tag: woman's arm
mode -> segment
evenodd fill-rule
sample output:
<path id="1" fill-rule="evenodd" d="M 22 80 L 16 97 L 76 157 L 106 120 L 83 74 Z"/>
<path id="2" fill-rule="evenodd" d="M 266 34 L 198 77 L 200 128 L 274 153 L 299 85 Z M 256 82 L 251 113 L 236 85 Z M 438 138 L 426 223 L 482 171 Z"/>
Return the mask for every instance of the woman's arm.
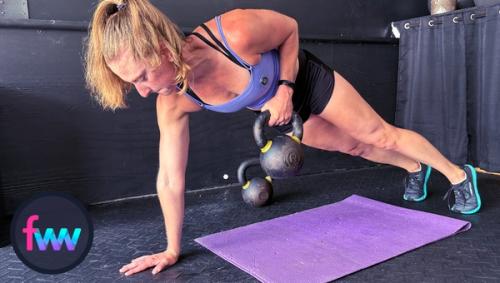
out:
<path id="1" fill-rule="evenodd" d="M 189 117 L 187 112 L 180 110 L 171 97 L 165 97 L 159 96 L 157 102 L 157 108 L 158 124 L 160 131 L 159 158 L 159 168 L 157 180 L 157 191 L 161 206 L 164 218 L 168 241 L 167 250 L 178 256 L 181 251 L 181 242 L 182 228 L 184 213 L 184 201 L 185 175 L 187 163 L 189 142 Z"/>
<path id="2" fill-rule="evenodd" d="M 224 30 L 228 35 L 229 43 L 237 53 L 252 63 L 260 60 L 260 54 L 273 49 L 278 49 L 280 56 L 280 79 L 294 82 L 296 78 L 298 70 L 298 61 L 299 39 L 298 25 L 295 19 L 271 10 L 241 9 L 237 9 L 224 14 L 223 20 Z M 293 89 L 285 85 L 280 85 L 277 90 L 275 96 L 266 103 L 261 110 L 268 110 L 272 113 L 269 122 L 269 126 L 286 124 L 290 119 L 293 108 L 291 96 L 293 95 Z"/>
<path id="3" fill-rule="evenodd" d="M 152 267 L 154 267 L 152 272 L 155 274 L 167 267 L 176 263 L 179 257 L 181 250 L 181 244 L 182 230 L 184 215 L 184 200 L 185 178 L 186 165 L 188 156 L 189 138 L 189 125 L 188 113 L 180 109 L 187 109 L 191 112 L 200 109 L 192 103 L 189 105 L 175 94 L 171 94 L 167 96 L 159 95 L 157 99 L 157 112 L 158 124 L 160 131 L 160 138 L 159 155 L 160 163 L 157 180 L 157 192 L 164 218 L 166 232 L 168 245 L 166 250 L 162 252 L 133 259 L 130 263 L 122 267 L 119 271 L 128 276 Z"/>
<path id="4" fill-rule="evenodd" d="M 296 62 L 297 62 L 299 46 L 299 37 L 298 24 L 295 19 L 271 10 L 242 10 L 246 11 L 248 19 L 252 23 L 245 28 L 246 48 L 247 52 L 259 54 L 275 48 L 279 50 L 280 58 L 280 79 L 284 80 L 295 81 L 297 74 Z"/>
<path id="5" fill-rule="evenodd" d="M 237 9 L 224 14 L 222 21 L 224 27 L 224 31 L 228 36 L 229 43 L 234 50 L 244 58 L 250 58 L 250 62 L 261 54 L 273 49 L 278 49 L 280 52 L 280 79 L 284 79 L 294 81 L 297 74 L 296 64 L 298 56 L 299 42 L 298 22 L 293 18 L 272 10 L 256 9 Z"/>

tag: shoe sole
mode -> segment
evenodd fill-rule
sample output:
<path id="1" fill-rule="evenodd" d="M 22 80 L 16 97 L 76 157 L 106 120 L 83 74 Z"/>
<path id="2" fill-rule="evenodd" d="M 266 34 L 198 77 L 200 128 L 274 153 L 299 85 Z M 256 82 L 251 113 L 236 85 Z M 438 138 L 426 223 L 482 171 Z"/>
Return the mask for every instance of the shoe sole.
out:
<path id="1" fill-rule="evenodd" d="M 427 195 L 427 185 L 431 172 L 432 168 L 431 166 L 427 166 L 426 174 L 424 179 L 424 183 L 423 190 L 424 194 L 420 198 L 414 199 L 408 199 L 405 195 L 403 196 L 404 200 L 409 201 L 420 202 L 426 199 Z"/>
<path id="2" fill-rule="evenodd" d="M 474 191 L 476 195 L 478 206 L 474 209 L 470 211 L 464 212 L 460 212 L 463 214 L 473 214 L 480 210 L 482 204 L 481 201 L 480 195 L 477 186 L 477 177 L 476 170 L 471 165 L 467 164 L 465 166 L 469 168 L 472 174 L 472 179 L 474 190 Z"/>

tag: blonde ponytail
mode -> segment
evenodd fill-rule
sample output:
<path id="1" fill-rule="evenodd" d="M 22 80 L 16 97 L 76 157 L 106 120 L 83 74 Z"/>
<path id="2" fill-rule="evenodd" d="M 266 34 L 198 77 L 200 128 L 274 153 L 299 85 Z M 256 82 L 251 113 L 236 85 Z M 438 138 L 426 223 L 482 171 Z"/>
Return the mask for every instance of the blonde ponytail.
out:
<path id="1" fill-rule="evenodd" d="M 89 29 L 89 35 L 87 40 L 85 56 L 85 72 L 87 87 L 103 108 L 113 110 L 126 107 L 125 95 L 130 89 L 132 85 L 123 81 L 110 70 L 106 63 L 115 58 L 121 50 L 129 49 L 135 60 L 144 60 L 153 68 L 161 65 L 162 46 L 170 52 L 173 64 L 176 70 L 175 82 L 183 86 L 179 93 L 184 93 L 188 86 L 187 78 L 189 71 L 189 66 L 182 61 L 181 55 L 184 36 L 173 22 L 147 0 L 102 0 L 96 8 Z"/>

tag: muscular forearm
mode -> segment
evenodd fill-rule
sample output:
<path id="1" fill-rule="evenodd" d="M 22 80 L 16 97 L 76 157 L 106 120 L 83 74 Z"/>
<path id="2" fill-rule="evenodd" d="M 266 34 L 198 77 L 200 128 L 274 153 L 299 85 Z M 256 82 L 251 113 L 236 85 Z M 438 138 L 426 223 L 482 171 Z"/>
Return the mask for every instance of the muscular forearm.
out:
<path id="1" fill-rule="evenodd" d="M 283 43 L 279 46 L 280 60 L 280 79 L 292 81 L 295 81 L 297 75 L 298 69 L 296 68 L 296 64 L 298 56 L 299 42 L 299 36 L 297 22 L 293 21 L 294 26 L 295 26 L 290 34 Z"/>
<path id="2" fill-rule="evenodd" d="M 184 188 L 173 188 L 158 186 L 157 191 L 161 206 L 164 219 L 168 242 L 167 250 L 173 252 L 177 255 L 179 255 L 181 250 L 181 242 L 184 213 Z"/>

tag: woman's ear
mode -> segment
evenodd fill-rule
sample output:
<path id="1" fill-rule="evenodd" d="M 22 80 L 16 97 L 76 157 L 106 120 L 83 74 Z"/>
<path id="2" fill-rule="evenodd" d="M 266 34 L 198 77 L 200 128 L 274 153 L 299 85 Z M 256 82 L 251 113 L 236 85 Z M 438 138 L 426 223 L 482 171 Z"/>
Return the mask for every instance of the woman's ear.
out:
<path id="1" fill-rule="evenodd" d="M 160 42 L 160 49 L 162 53 L 162 55 L 164 55 L 167 59 L 170 62 L 174 62 L 173 57 L 170 51 L 166 46 L 166 44 L 162 42 L 161 44 Z"/>

